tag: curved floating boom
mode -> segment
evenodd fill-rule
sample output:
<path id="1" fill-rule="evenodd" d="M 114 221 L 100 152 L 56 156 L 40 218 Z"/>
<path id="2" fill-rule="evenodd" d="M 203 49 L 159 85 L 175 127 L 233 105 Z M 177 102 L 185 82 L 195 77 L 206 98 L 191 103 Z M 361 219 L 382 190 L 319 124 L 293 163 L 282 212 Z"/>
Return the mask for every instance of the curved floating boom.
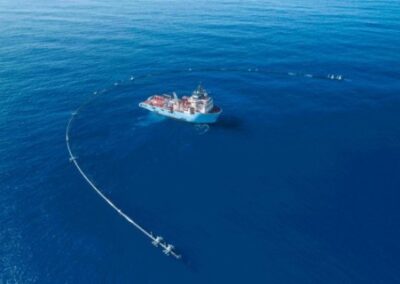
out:
<path id="1" fill-rule="evenodd" d="M 119 208 L 108 198 L 104 195 L 88 177 L 77 162 L 77 158 L 72 152 L 69 141 L 70 141 L 69 136 L 70 127 L 73 120 L 76 115 L 77 115 L 78 111 L 74 111 L 71 115 L 67 125 L 66 132 L 66 138 L 65 136 L 67 148 L 69 155 L 69 161 L 73 163 L 79 172 L 82 176 L 96 193 L 106 202 L 122 217 L 141 232 L 150 239 L 155 247 L 159 247 L 163 249 L 164 254 L 171 255 L 177 259 L 181 259 L 181 255 L 176 252 L 174 246 L 165 242 L 163 242 L 163 238 L 160 236 L 155 237 L 152 233 L 149 232 L 131 218 Z"/>
<path id="2" fill-rule="evenodd" d="M 166 255 L 171 255 L 177 259 L 181 259 L 181 255 L 176 252 L 174 246 L 163 241 L 162 236 L 155 236 L 141 226 L 127 215 L 120 209 L 97 188 L 80 167 L 77 161 L 78 158 L 72 153 L 69 141 L 69 134 L 71 123 L 81 108 L 82 108 L 92 100 L 90 98 L 87 102 L 82 104 L 72 113 L 67 125 L 66 132 L 66 143 L 69 155 L 70 162 L 74 164 L 78 171 L 96 193 L 106 202 L 122 217 L 141 232 L 152 241 L 152 244 L 156 247 L 160 247 Z M 196 69 L 190 68 L 182 70 L 174 70 L 167 72 L 177 74 L 185 72 L 203 72 L 210 71 L 233 72 L 256 72 L 273 75 L 287 75 L 297 77 L 304 77 L 316 79 L 346 81 L 350 81 L 342 75 L 329 74 L 327 75 L 308 74 L 292 72 L 283 72 L 260 68 L 228 68 L 223 67 L 219 68 L 206 68 Z M 149 73 L 137 76 L 130 76 L 129 81 L 134 83 L 137 79 L 166 74 L 166 72 L 160 71 L 161 72 Z M 102 89 L 93 93 L 93 94 L 97 96 L 105 93 L 108 89 Z M 119 81 L 112 84 L 116 87 L 124 84 L 124 81 Z"/>

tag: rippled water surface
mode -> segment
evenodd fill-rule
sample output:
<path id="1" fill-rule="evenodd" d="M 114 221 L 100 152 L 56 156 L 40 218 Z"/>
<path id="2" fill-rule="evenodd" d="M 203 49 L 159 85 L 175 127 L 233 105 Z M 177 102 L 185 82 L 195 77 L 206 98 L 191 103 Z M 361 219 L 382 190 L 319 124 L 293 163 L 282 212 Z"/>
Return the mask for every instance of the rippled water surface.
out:
<path id="1" fill-rule="evenodd" d="M 297 283 L 400 283 L 400 210 L 398 204 L 400 197 L 400 3 L 396 1 L 293 0 L 247 1 L 126 1 L 85 0 L 65 1 L 0 1 L 0 283 Z M 224 111 L 218 124 L 196 126 L 162 118 L 137 108 L 137 104 L 152 93 L 177 91 L 179 95 L 188 94 L 201 81 Z M 83 169 L 99 188 L 125 212 L 145 227 L 174 243 L 186 259 L 178 261 L 164 255 L 106 204 L 88 185 L 69 161 L 65 143 L 65 128 L 72 111 L 91 98 L 95 98 L 79 111 L 70 130 L 71 146 Z"/>

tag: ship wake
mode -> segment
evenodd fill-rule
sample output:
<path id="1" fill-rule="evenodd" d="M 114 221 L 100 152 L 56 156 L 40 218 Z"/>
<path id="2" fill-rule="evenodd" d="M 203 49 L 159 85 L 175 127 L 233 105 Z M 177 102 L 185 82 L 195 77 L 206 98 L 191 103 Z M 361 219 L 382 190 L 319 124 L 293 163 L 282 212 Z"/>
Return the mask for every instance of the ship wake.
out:
<path id="1" fill-rule="evenodd" d="M 154 113 L 147 113 L 147 115 L 142 116 L 138 117 L 135 126 L 142 127 L 147 127 L 161 122 L 165 120 L 166 118 L 162 116 L 158 115 Z"/>

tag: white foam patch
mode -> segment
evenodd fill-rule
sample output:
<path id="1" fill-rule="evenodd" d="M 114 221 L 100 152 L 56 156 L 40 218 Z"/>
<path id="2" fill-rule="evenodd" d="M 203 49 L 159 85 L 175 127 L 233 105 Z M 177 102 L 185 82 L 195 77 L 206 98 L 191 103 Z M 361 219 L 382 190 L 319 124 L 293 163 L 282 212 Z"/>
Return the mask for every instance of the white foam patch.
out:
<path id="1" fill-rule="evenodd" d="M 199 135 L 203 135 L 207 133 L 210 129 L 210 126 L 207 124 L 199 124 L 195 125 L 195 128 L 197 132 Z"/>
<path id="2" fill-rule="evenodd" d="M 147 127 L 154 124 L 159 123 L 165 120 L 166 118 L 164 117 L 151 112 L 150 112 L 145 115 L 137 118 L 136 126 L 143 127 Z"/>

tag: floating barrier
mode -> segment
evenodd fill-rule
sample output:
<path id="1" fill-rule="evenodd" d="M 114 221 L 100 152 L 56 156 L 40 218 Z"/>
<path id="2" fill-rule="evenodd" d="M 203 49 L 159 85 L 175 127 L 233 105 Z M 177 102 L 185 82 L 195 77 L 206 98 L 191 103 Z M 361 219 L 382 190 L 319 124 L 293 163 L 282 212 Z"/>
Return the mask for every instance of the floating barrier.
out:
<path id="1" fill-rule="evenodd" d="M 70 143 L 70 134 L 71 126 L 75 118 L 78 114 L 80 110 L 88 104 L 98 96 L 106 93 L 110 89 L 101 89 L 103 90 L 93 92 L 93 96 L 83 103 L 73 112 L 72 112 L 67 124 L 65 136 L 66 144 L 69 156 L 69 160 L 76 168 L 80 174 L 93 190 L 113 209 L 123 218 L 147 237 L 155 247 L 161 248 L 164 254 L 172 256 L 177 259 L 181 259 L 182 257 L 176 250 L 174 246 L 164 241 L 163 237 L 153 235 L 153 233 L 147 230 L 132 218 L 125 213 L 100 190 L 86 174 L 78 163 L 78 158 L 72 151 Z M 344 81 L 346 79 L 341 75 L 330 74 L 326 75 L 316 75 L 307 73 L 285 72 L 271 70 L 258 68 L 222 68 L 209 68 L 197 69 L 189 68 L 180 70 L 164 71 L 144 74 L 139 76 L 131 76 L 126 80 L 117 81 L 113 84 L 114 88 L 127 84 L 136 82 L 139 79 L 170 74 L 176 74 L 188 72 L 214 72 L 218 71 L 223 72 L 254 72 L 272 75 L 283 75 L 295 77 L 302 77 L 315 79 Z M 202 133 L 206 133 L 209 129 L 209 125 L 203 125 L 197 129 Z"/>
<path id="2" fill-rule="evenodd" d="M 69 155 L 69 161 L 72 162 L 78 171 L 91 187 L 102 199 L 122 217 L 128 222 L 141 232 L 152 241 L 152 244 L 163 249 L 164 254 L 173 256 L 177 259 L 181 259 L 181 255 L 175 251 L 175 247 L 171 244 L 164 242 L 162 236 L 155 236 L 150 232 L 145 229 L 125 213 L 111 201 L 108 197 L 103 194 L 97 186 L 93 183 L 82 169 L 78 163 L 78 159 L 73 153 L 71 149 L 69 133 L 71 128 L 71 125 L 75 117 L 78 113 L 78 110 L 72 113 L 67 125 L 66 132 L 66 142 L 67 148 Z"/>

